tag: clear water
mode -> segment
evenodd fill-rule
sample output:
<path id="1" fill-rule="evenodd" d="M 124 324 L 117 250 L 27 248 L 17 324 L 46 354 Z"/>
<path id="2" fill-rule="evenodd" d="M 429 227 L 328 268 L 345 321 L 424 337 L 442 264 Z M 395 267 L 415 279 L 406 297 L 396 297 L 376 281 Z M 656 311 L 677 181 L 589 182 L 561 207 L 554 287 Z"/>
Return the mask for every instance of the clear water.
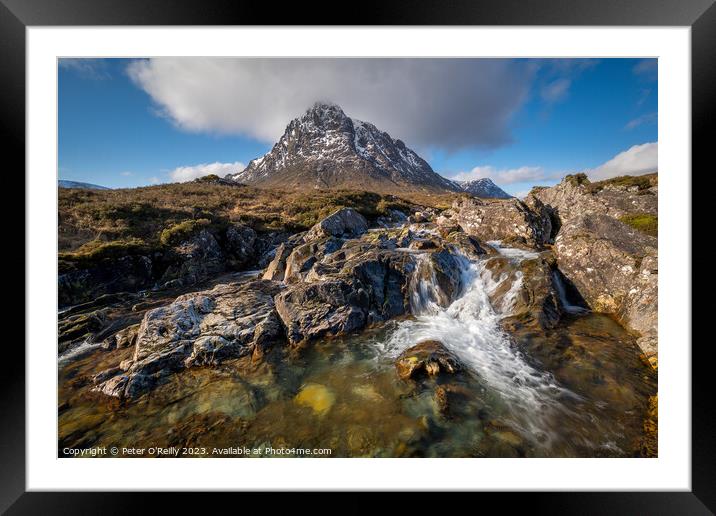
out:
<path id="1" fill-rule="evenodd" d="M 411 303 L 415 316 L 371 328 L 360 334 L 318 341 L 303 351 L 276 347 L 258 364 L 246 358 L 227 362 L 217 368 L 194 368 L 179 373 L 141 399 L 126 405 L 90 392 L 89 378 L 96 372 L 115 365 L 131 354 L 131 350 L 105 351 L 96 349 L 60 364 L 59 451 L 68 446 L 198 447 L 197 456 L 217 456 L 214 450 L 227 447 L 272 448 L 330 448 L 332 457 L 580 457 L 637 455 L 644 436 L 643 424 L 649 397 L 656 394 L 656 375 L 641 361 L 633 339 L 611 318 L 593 313 L 574 313 L 553 331 L 508 335 L 499 323 L 511 310 L 508 294 L 498 308 L 491 305 L 488 294 L 498 284 L 481 264 L 464 261 L 460 295 L 447 309 L 439 306 L 430 280 L 412 285 Z M 468 367 L 467 374 L 405 382 L 396 377 L 394 359 L 405 349 L 425 339 L 438 339 Z M 514 252 L 515 260 L 531 258 Z"/>

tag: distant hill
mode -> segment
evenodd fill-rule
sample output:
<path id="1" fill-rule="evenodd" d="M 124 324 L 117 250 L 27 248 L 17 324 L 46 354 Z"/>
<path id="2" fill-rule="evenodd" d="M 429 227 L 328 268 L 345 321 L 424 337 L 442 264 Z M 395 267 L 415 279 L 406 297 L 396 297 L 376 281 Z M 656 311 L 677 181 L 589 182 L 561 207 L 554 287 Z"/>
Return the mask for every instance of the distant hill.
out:
<path id="1" fill-rule="evenodd" d="M 108 190 L 109 188 L 103 186 L 87 183 L 65 180 L 58 180 L 58 185 L 60 188 L 77 189 L 85 189 L 104 190 Z"/>

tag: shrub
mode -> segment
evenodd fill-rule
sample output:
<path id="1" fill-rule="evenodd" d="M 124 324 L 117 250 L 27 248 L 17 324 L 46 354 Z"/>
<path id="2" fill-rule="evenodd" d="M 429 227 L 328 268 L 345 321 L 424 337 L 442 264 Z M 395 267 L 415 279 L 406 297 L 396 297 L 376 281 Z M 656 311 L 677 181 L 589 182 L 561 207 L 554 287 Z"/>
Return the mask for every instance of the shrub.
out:
<path id="1" fill-rule="evenodd" d="M 169 246 L 174 245 L 188 238 L 196 232 L 210 225 L 211 221 L 204 218 L 198 219 L 188 220 L 172 226 L 163 230 L 160 235 L 160 243 L 165 246 Z"/>

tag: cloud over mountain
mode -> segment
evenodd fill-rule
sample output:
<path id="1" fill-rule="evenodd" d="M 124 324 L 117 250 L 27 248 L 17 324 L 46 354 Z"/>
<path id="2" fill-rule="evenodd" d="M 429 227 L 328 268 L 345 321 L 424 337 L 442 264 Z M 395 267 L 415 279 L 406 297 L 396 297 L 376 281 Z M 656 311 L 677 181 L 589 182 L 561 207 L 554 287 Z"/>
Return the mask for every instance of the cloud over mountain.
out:
<path id="1" fill-rule="evenodd" d="M 450 151 L 468 147 L 496 147 L 511 141 L 509 121 L 527 98 L 534 68 L 511 60 L 489 59 L 295 59 L 207 58 L 155 58 L 130 62 L 127 70 L 130 78 L 150 95 L 161 113 L 182 129 L 189 131 L 249 136 L 264 142 L 272 142 L 280 137 L 287 121 L 301 114 L 316 101 L 332 101 L 340 104 L 349 116 L 370 121 L 409 144 L 423 149 L 433 147 Z"/>

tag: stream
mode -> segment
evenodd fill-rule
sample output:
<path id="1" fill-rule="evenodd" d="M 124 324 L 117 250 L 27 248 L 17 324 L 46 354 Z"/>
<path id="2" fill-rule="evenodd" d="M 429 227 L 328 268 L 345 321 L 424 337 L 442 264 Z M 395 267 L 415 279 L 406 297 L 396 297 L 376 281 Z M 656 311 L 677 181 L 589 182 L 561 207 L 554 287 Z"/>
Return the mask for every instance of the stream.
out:
<path id="1" fill-rule="evenodd" d="M 187 368 L 133 403 L 124 403 L 90 392 L 90 376 L 131 356 L 131 348 L 109 352 L 96 348 L 64 355 L 59 363 L 59 456 L 66 447 L 114 446 L 149 447 L 187 447 L 193 456 L 217 456 L 216 450 L 244 446 L 258 451 L 254 456 L 268 456 L 271 448 L 330 448 L 332 457 L 637 457 L 644 438 L 644 419 L 651 397 L 657 394 L 656 374 L 640 360 L 634 338 L 609 316 L 589 312 L 571 301 L 560 276 L 553 280 L 567 314 L 556 328 L 537 334 L 526 332 L 506 333 L 500 322 L 509 315 L 521 281 L 519 273 L 497 307 L 491 304 L 490 295 L 505 278 L 494 278 L 482 260 L 461 259 L 461 292 L 447 308 L 438 304 L 433 282 L 424 280 L 411 283 L 411 316 L 388 321 L 357 334 L 318 340 L 302 351 L 276 346 L 257 364 L 248 357 L 228 361 L 215 368 Z M 468 368 L 465 374 L 406 382 L 396 377 L 394 362 L 403 350 L 427 339 L 441 341 Z M 491 243 L 502 255 L 516 263 L 534 258 L 537 253 L 502 247 L 498 241 Z M 439 392 L 447 392 L 447 405 L 440 401 Z"/>

